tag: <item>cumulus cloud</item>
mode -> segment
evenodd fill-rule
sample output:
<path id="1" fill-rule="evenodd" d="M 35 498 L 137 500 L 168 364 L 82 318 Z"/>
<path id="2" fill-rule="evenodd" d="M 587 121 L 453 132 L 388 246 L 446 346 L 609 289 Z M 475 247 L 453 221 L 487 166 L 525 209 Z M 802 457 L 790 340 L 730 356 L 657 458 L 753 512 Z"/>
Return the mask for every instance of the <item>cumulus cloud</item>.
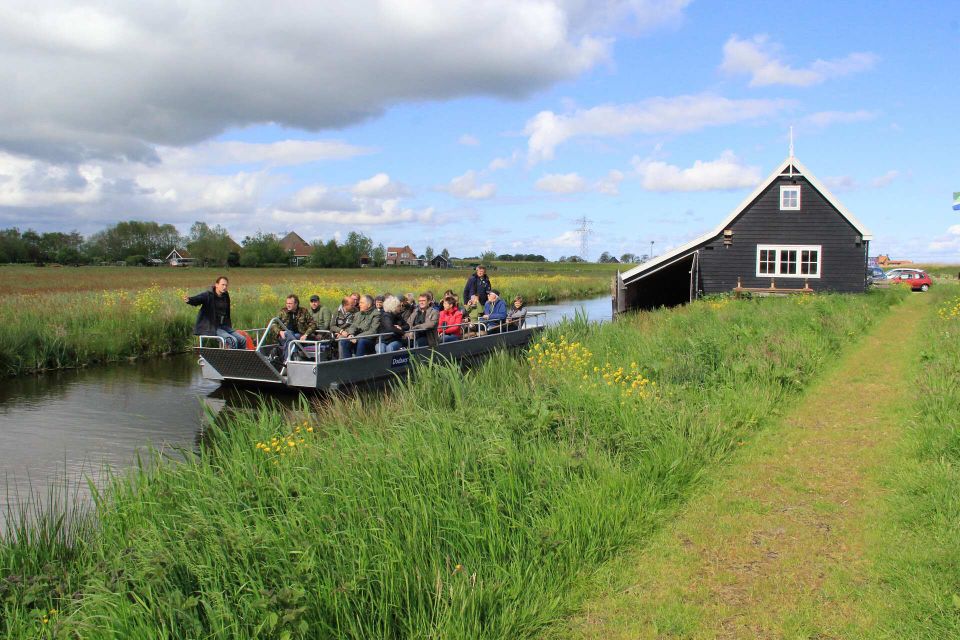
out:
<path id="1" fill-rule="evenodd" d="M 476 200 L 480 200 L 492 198 L 496 193 L 496 185 L 493 183 L 478 184 L 479 173 L 474 170 L 469 170 L 463 175 L 453 178 L 447 186 L 441 189 L 456 197 Z"/>
<path id="2" fill-rule="evenodd" d="M 625 175 L 617 170 L 612 170 L 608 175 L 592 183 L 587 181 L 576 173 L 560 174 L 547 174 L 537 180 L 534 186 L 537 190 L 561 194 L 571 194 L 589 191 L 595 191 L 608 195 L 617 195 L 619 191 L 619 185 Z"/>
<path id="3" fill-rule="evenodd" d="M 607 105 L 578 110 L 562 115 L 549 111 L 540 112 L 526 123 L 524 134 L 528 136 L 528 163 L 534 164 L 540 161 L 552 159 L 558 146 L 570 139 L 583 136 L 602 137 L 618 137 L 636 133 L 686 133 L 714 126 L 719 126 L 761 119 L 775 114 L 791 104 L 785 100 L 737 100 L 709 94 L 670 97 L 659 97 L 628 105 Z"/>
<path id="4" fill-rule="evenodd" d="M 829 79 L 871 69 L 877 61 L 876 54 L 865 52 L 856 52 L 839 59 L 829 60 L 818 59 L 805 68 L 792 68 L 780 58 L 781 48 L 778 44 L 770 41 L 766 35 L 758 35 L 746 41 L 733 34 L 724 45 L 721 70 L 730 74 L 751 76 L 749 86 L 787 85 L 804 87 L 819 84 Z"/>
<path id="5" fill-rule="evenodd" d="M 150 4 L 97 0 L 81 5 L 65 0 L 5 3 L 0 9 L 0 73 L 7 97 L 0 103 L 0 150 L 53 160 L 103 158 L 157 161 L 156 145 L 181 146 L 197 143 L 234 127 L 266 122 L 309 131 L 347 126 L 378 115 L 391 105 L 404 101 L 441 100 L 474 95 L 518 98 L 582 72 L 609 58 L 613 33 L 628 19 L 645 28 L 676 21 L 687 2 L 664 0 L 609 0 L 598 3 L 573 0 L 424 0 L 414 3 L 384 3 L 368 0 L 345 3 L 305 3 L 283 0 L 265 6 L 219 0 Z"/>
<path id="6" fill-rule="evenodd" d="M 581 239 L 580 235 L 577 231 L 571 230 L 554 237 L 548 239 L 543 243 L 545 246 L 558 247 L 574 247 L 579 248 Z"/>
<path id="7" fill-rule="evenodd" d="M 458 143 L 465 146 L 476 146 L 480 143 L 478 138 L 470 134 L 462 134 L 458 140 Z"/>
<path id="8" fill-rule="evenodd" d="M 336 140 L 301 140 L 290 139 L 266 143 L 256 143 L 232 141 L 206 142 L 186 148 L 172 147 L 159 147 L 156 152 L 164 165 L 183 166 L 244 165 L 248 164 L 265 165 L 277 167 L 297 165 L 320 161 L 345 159 L 373 153 L 372 149 L 360 147 Z"/>
<path id="9" fill-rule="evenodd" d="M 657 160 L 634 158 L 633 165 L 644 189 L 652 191 L 700 191 L 737 189 L 756 186 L 762 179 L 758 168 L 744 165 L 732 151 L 726 150 L 717 160 L 707 161 L 696 160 L 691 167 L 683 168 Z"/>
<path id="10" fill-rule="evenodd" d="M 518 162 L 522 155 L 521 150 L 514 150 L 510 156 L 496 158 L 490 162 L 487 168 L 488 171 L 495 171 L 509 168 L 513 166 Z"/>
<path id="11" fill-rule="evenodd" d="M 430 223 L 434 214 L 433 208 L 417 209 L 402 206 L 398 199 L 363 201 L 359 207 L 347 209 L 329 208 L 321 208 L 305 210 L 293 210 L 277 208 L 270 212 L 270 218 L 276 221 L 291 224 L 308 224 L 376 226 L 393 225 L 408 223 Z"/>
<path id="12" fill-rule="evenodd" d="M 352 193 L 358 196 L 372 198 L 395 198 L 410 195 L 410 189 L 405 185 L 398 182 L 392 181 L 389 175 L 385 173 L 378 173 L 370 178 L 356 183 L 351 189 Z"/>
<path id="13" fill-rule="evenodd" d="M 960 224 L 956 224 L 949 227 L 944 235 L 939 237 L 928 244 L 928 250 L 942 254 L 951 254 L 955 255 L 960 252 Z"/>
<path id="14" fill-rule="evenodd" d="M 844 124 L 861 122 L 871 120 L 877 117 L 876 112 L 865 110 L 859 110 L 850 112 L 836 111 L 827 111 L 817 112 L 804 117 L 803 122 L 819 128 L 823 128 L 835 124 Z"/>
<path id="15" fill-rule="evenodd" d="M 82 164 L 78 166 L 66 165 L 57 165 L 15 156 L 0 152 L 0 206 L 9 207 L 40 207 L 52 205 L 64 205 L 94 202 L 101 197 L 104 183 L 103 171 L 100 167 L 88 164 Z"/>
<path id="16" fill-rule="evenodd" d="M 549 174 L 542 177 L 536 181 L 535 186 L 537 190 L 563 194 L 568 194 L 581 192 L 586 190 L 588 186 L 587 181 L 576 173 L 569 173 L 567 174 Z"/>

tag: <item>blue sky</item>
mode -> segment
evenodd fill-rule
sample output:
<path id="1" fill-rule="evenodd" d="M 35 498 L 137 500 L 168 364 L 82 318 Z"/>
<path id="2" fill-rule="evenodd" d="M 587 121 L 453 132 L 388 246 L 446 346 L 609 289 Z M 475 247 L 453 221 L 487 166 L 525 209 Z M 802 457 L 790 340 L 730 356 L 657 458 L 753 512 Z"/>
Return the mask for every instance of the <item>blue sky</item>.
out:
<path id="1" fill-rule="evenodd" d="M 136 218 L 172 222 L 185 232 L 195 219 L 225 226 L 238 240 L 259 230 L 325 240 L 357 229 L 386 245 L 446 248 L 453 254 L 536 252 L 555 258 L 580 252 L 575 219 L 585 215 L 593 224 L 588 254 L 664 251 L 711 229 L 788 155 L 788 129 L 793 126 L 796 156 L 875 234 L 871 252 L 916 259 L 960 262 L 960 214 L 951 210 L 952 191 L 960 191 L 956 114 L 960 4 L 813 2 L 793 6 L 665 0 L 422 2 L 297 5 L 248 12 L 217 2 L 131 9 L 123 4 L 15 3 L 0 10 L 0 86 L 10 99 L 0 102 L 0 227 L 93 232 L 117 220 Z"/>

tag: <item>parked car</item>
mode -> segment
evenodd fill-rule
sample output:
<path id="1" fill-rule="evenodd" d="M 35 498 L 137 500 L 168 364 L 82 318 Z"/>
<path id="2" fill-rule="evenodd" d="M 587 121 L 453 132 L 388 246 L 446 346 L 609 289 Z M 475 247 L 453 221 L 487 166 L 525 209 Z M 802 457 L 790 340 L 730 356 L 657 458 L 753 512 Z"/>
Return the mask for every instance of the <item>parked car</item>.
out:
<path id="1" fill-rule="evenodd" d="M 881 267 L 867 267 L 866 271 L 867 283 L 868 285 L 878 283 L 882 283 L 887 280 L 887 276 Z"/>
<path id="2" fill-rule="evenodd" d="M 904 283 L 909 284 L 912 290 L 927 292 L 932 284 L 932 279 L 925 271 L 917 269 L 909 269 L 899 268 L 887 272 L 887 277 L 891 283 Z"/>

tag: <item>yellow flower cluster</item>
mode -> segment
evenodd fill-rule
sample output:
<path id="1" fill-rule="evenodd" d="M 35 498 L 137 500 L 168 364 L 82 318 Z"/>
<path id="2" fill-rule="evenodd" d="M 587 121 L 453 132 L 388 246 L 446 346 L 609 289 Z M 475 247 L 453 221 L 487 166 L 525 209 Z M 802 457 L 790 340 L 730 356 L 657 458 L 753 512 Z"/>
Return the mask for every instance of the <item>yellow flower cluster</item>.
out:
<path id="1" fill-rule="evenodd" d="M 164 297 L 159 285 L 154 284 L 149 287 L 141 290 L 136 293 L 134 300 L 134 309 L 138 314 L 147 315 L 151 315 L 160 310 L 164 303 Z"/>
<path id="2" fill-rule="evenodd" d="M 310 444 L 306 441 L 305 434 L 313 433 L 314 429 L 305 419 L 300 424 L 294 427 L 294 429 L 285 435 L 273 436 L 269 442 L 255 442 L 255 449 L 262 452 L 267 455 L 273 457 L 274 464 L 278 464 L 278 458 L 282 458 L 299 450 L 309 448 Z"/>
<path id="3" fill-rule="evenodd" d="M 99 304 L 100 308 L 111 310 L 124 307 L 129 301 L 127 293 L 125 290 L 118 290 L 112 291 L 104 290 L 100 297 Z"/>
<path id="4" fill-rule="evenodd" d="M 724 298 L 714 299 L 707 301 L 707 305 L 714 310 L 720 310 L 727 306 L 730 302 L 730 298 L 726 297 L 722 297 Z"/>
<path id="5" fill-rule="evenodd" d="M 616 366 L 608 362 L 601 365 L 593 365 L 593 353 L 579 342 L 568 342 L 565 336 L 561 335 L 558 340 L 543 339 L 534 344 L 527 358 L 534 376 L 548 375 L 552 378 L 558 374 L 575 376 L 580 389 L 609 387 L 618 389 L 623 398 L 645 398 L 651 395 L 656 383 L 645 377 L 636 362 L 631 362 L 628 367 Z"/>
<path id="6" fill-rule="evenodd" d="M 944 320 L 960 320 L 960 296 L 959 296 L 951 300 L 946 301 L 937 311 L 939 317 Z"/>

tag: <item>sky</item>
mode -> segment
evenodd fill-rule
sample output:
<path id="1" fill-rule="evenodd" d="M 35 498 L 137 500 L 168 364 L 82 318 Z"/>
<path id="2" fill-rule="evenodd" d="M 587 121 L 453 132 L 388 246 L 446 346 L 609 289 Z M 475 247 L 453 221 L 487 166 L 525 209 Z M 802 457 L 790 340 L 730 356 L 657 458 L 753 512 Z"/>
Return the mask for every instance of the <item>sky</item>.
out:
<path id="1" fill-rule="evenodd" d="M 0 4 L 0 227 L 93 233 L 121 220 L 156 220 L 187 232 L 195 220 L 224 226 L 237 241 L 260 231 L 326 241 L 357 230 L 384 244 L 472 257 L 490 249 L 498 253 L 540 253 L 552 259 L 581 253 L 580 218 L 589 220 L 587 256 L 662 253 L 713 228 L 788 156 L 791 126 L 796 156 L 874 235 L 870 253 L 917 260 L 960 262 L 960 213 L 952 210 L 952 193 L 960 190 L 960 138 L 956 125 L 960 101 L 960 3 L 859 1 L 780 4 L 681 0 L 435 0 L 241 3 L 229 2 L 13 2 Z"/>

